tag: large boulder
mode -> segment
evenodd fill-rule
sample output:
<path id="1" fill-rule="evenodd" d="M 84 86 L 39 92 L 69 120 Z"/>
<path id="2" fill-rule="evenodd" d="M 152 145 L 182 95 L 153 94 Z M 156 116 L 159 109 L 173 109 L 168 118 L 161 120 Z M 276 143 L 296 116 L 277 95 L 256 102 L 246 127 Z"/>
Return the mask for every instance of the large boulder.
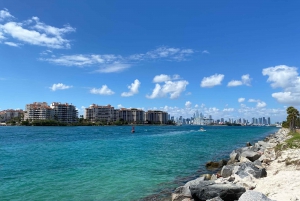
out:
<path id="1" fill-rule="evenodd" d="M 223 166 L 223 167 L 220 174 L 221 174 L 221 176 L 225 178 L 228 177 L 229 177 L 236 172 L 239 168 L 239 166 L 231 165 L 225 165 L 227 166 Z"/>
<path id="2" fill-rule="evenodd" d="M 218 197 L 220 197 L 222 200 L 227 201 L 238 200 L 241 195 L 246 191 L 245 188 L 236 185 L 231 183 L 222 184 L 220 183 L 216 183 L 212 181 L 203 181 L 199 183 L 201 184 L 190 186 L 190 188 L 191 194 L 195 201 L 204 201 Z"/>
<path id="3" fill-rule="evenodd" d="M 183 186 L 181 186 L 175 189 L 175 190 L 172 194 L 172 201 L 180 201 L 184 199 L 185 198 L 192 198 L 190 189 L 188 188 L 192 185 L 196 185 L 200 184 L 200 182 L 204 181 L 204 177 L 199 177 L 199 178 L 192 180 L 188 182 Z"/>
<path id="4" fill-rule="evenodd" d="M 260 153 L 249 150 L 247 150 L 243 152 L 242 151 L 241 156 L 246 158 L 253 162 L 254 161 L 260 158 L 261 154 Z"/>
<path id="5" fill-rule="evenodd" d="M 250 175 L 251 175 L 256 178 L 260 178 L 265 177 L 267 176 L 267 172 L 266 172 L 265 168 L 258 168 L 255 164 L 251 163 L 242 163 L 239 168 L 237 172 L 234 174 L 236 174 L 242 178 L 246 177 Z"/>
<path id="6" fill-rule="evenodd" d="M 210 161 L 206 163 L 206 168 L 210 170 L 213 169 L 217 169 L 223 167 L 225 164 L 226 166 L 227 161 L 225 160 L 222 160 L 218 161 Z"/>
<path id="7" fill-rule="evenodd" d="M 243 194 L 241 196 L 238 201 L 273 201 L 263 194 L 262 193 L 250 190 L 248 191 L 247 191 Z"/>
<path id="8" fill-rule="evenodd" d="M 216 197 L 208 200 L 205 201 L 223 201 L 220 197 Z"/>

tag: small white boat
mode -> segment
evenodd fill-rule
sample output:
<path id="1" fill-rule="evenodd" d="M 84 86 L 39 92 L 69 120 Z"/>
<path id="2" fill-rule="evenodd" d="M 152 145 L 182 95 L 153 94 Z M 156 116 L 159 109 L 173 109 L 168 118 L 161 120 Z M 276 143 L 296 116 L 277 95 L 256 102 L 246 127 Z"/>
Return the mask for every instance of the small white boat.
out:
<path id="1" fill-rule="evenodd" d="M 201 127 L 199 131 L 201 132 L 205 132 L 206 130 Z"/>

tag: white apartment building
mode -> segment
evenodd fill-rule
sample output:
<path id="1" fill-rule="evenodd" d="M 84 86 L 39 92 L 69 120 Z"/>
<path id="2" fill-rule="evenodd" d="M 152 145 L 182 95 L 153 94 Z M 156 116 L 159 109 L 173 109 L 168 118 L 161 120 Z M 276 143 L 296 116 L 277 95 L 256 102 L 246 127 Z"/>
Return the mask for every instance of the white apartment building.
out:
<path id="1" fill-rule="evenodd" d="M 66 103 L 54 102 L 50 105 L 50 107 L 53 112 L 53 119 L 59 121 L 59 122 L 68 123 L 73 123 L 78 121 L 78 112 L 75 106 L 71 104 Z"/>
<path id="2" fill-rule="evenodd" d="M 94 104 L 93 104 L 88 107 L 90 108 L 86 108 L 85 111 L 85 118 L 90 121 L 92 122 L 101 121 L 111 122 L 112 121 L 116 121 L 116 115 L 118 115 L 119 114 L 115 112 L 114 107 L 113 107 L 110 105 L 105 106 L 101 106 Z"/>
<path id="3" fill-rule="evenodd" d="M 46 102 L 35 102 L 31 104 L 26 104 L 26 106 L 24 116 L 24 120 L 42 120 L 53 119 L 53 111 L 50 107 Z"/>
<path id="4" fill-rule="evenodd" d="M 144 116 L 145 112 L 142 110 L 134 108 L 127 109 L 125 108 L 121 108 L 115 113 L 119 116 L 116 119 L 118 120 L 123 119 L 123 120 L 128 122 L 129 123 L 144 123 Z"/>
<path id="5" fill-rule="evenodd" d="M 154 123 L 166 124 L 168 120 L 168 113 L 163 111 L 159 111 L 155 110 L 156 111 L 148 110 L 149 111 L 145 112 L 145 121 L 151 122 Z"/>
<path id="6" fill-rule="evenodd" d="M 0 111 L 0 123 L 4 123 L 11 120 L 11 119 L 16 118 L 22 118 L 24 115 L 24 111 L 22 110 L 17 110 L 10 109 L 6 110 Z"/>

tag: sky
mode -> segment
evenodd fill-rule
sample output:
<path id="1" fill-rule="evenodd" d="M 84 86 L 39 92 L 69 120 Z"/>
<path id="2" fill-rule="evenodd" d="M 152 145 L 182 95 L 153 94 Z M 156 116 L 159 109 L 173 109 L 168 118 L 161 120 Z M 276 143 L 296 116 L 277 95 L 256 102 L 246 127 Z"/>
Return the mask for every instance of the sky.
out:
<path id="1" fill-rule="evenodd" d="M 167 111 L 172 116 L 192 117 L 196 110 L 207 116 L 211 114 L 214 119 L 224 118 L 228 119 L 270 117 L 272 122 L 286 120 L 286 107 L 293 106 L 299 109 L 300 101 L 300 78 L 299 73 L 300 59 L 300 1 L 267 0 L 263 1 L 213 0 L 206 1 L 192 0 L 181 1 L 177 0 L 155 0 L 147 1 L 131 0 L 127 1 L 121 0 L 102 1 L 56 0 L 49 1 L 43 0 L 0 0 L 0 89 L 1 93 L 0 110 L 11 109 L 25 109 L 25 105 L 34 102 L 54 102 L 71 103 L 77 107 L 81 115 L 90 104 L 106 105 L 110 104 L 116 108 L 139 108 L 146 111 L 152 109 Z"/>

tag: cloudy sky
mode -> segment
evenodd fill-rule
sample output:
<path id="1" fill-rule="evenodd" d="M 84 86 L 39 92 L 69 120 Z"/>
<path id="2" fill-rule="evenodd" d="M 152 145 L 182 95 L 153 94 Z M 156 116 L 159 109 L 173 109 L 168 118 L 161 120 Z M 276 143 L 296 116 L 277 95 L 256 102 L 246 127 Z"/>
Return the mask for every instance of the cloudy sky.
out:
<path id="1" fill-rule="evenodd" d="M 0 1 L 0 87 L 1 93 L 0 110 L 9 109 L 25 108 L 25 104 L 36 102 L 68 102 L 76 106 L 81 113 L 91 104 L 105 105 L 110 104 L 116 108 L 120 107 L 164 110 L 175 116 L 191 117 L 196 110 L 214 118 L 246 118 L 270 116 L 272 121 L 281 121 L 285 119 L 287 106 L 296 106 L 299 110 L 300 100 L 300 78 L 299 74 L 300 60 L 300 22 L 299 1 L 275 1 L 271 0 L 261 1 L 225 1 L 221 0 L 199 1 L 194 0 L 180 1 L 161 1 L 117 0 L 111 1 L 33 0 Z"/>

